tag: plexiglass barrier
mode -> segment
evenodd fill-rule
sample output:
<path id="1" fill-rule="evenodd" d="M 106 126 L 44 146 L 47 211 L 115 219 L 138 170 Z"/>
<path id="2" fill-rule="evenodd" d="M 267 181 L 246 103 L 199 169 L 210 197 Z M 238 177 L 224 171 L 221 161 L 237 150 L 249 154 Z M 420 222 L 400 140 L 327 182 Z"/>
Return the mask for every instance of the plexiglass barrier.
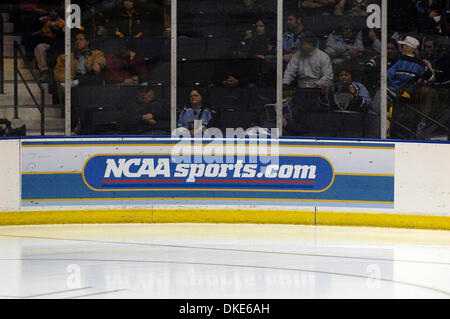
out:
<path id="1" fill-rule="evenodd" d="M 1 97 L 2 117 L 11 122 L 11 129 L 2 126 L 3 135 L 24 134 L 23 130 L 13 130 L 26 125 L 26 135 L 40 135 L 41 113 L 45 113 L 45 135 L 170 135 L 174 128 L 186 128 L 192 133 L 201 132 L 208 128 L 218 128 L 225 136 L 227 129 L 280 128 L 283 136 L 414 139 L 447 139 L 449 123 L 447 53 L 447 22 L 450 12 L 445 1 L 411 1 L 351 0 L 320 1 L 312 0 L 210 0 L 56 1 L 24 1 L 1 4 L 3 20 L 5 93 Z M 25 58 L 14 56 L 14 41 L 25 53 Z M 387 9 L 387 24 L 383 24 L 382 8 Z M 70 61 L 70 72 L 66 72 L 66 56 Z M 43 96 L 46 107 L 39 107 Z M 67 30 L 70 30 L 70 42 L 67 42 Z M 39 83 L 46 92 L 42 95 Z"/>

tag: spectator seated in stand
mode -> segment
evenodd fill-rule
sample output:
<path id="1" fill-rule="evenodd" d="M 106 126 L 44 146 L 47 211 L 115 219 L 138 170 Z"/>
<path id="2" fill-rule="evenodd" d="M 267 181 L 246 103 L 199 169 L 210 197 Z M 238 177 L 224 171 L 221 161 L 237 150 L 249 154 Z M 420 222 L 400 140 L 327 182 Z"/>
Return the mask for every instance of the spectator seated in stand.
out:
<path id="1" fill-rule="evenodd" d="M 303 10 L 304 14 L 309 16 L 314 15 L 339 15 L 337 16 L 343 15 L 343 11 L 345 6 L 345 0 L 299 0 L 298 3 L 299 8 Z"/>
<path id="2" fill-rule="evenodd" d="M 396 63 L 388 69 L 387 75 L 388 87 L 388 98 L 391 104 L 396 99 L 400 90 L 413 90 L 416 86 L 415 80 L 417 80 L 424 74 L 426 66 L 418 57 L 418 49 L 420 45 L 420 41 L 408 35 L 403 41 L 398 41 L 398 44 L 402 44 L 401 51 L 401 55 Z"/>
<path id="3" fill-rule="evenodd" d="M 26 58 L 31 61 L 34 57 L 34 49 L 38 43 L 33 39 L 34 36 L 40 34 L 42 27 L 42 21 L 39 21 L 41 17 L 48 15 L 48 10 L 43 6 L 43 1 L 35 0 L 19 0 L 19 15 L 18 19 L 15 23 L 14 27 L 15 31 L 22 34 L 22 43 L 25 49 Z"/>
<path id="4" fill-rule="evenodd" d="M 78 32 L 75 37 L 75 41 L 74 52 L 71 53 L 71 75 L 70 79 L 72 88 L 79 86 L 101 85 L 103 83 L 102 72 L 106 64 L 106 60 L 102 51 L 90 49 L 90 40 L 84 33 Z M 63 101 L 65 81 L 65 55 L 63 54 L 58 57 L 55 69 L 54 70 L 54 77 L 59 85 L 58 93 L 60 101 Z M 79 105 L 74 101 L 71 108 L 72 114 L 71 118 L 72 122 L 72 129 L 79 132 L 79 124 L 80 118 L 79 109 Z"/>
<path id="5" fill-rule="evenodd" d="M 424 38 L 423 43 L 422 59 L 429 61 L 431 64 L 440 57 L 439 46 L 439 42 L 437 38 L 438 37 L 433 36 Z"/>
<path id="6" fill-rule="evenodd" d="M 300 39 L 306 34 L 305 26 L 303 25 L 303 21 L 302 14 L 297 11 L 292 11 L 287 14 L 287 20 L 286 22 L 287 26 L 287 30 L 283 34 L 283 61 L 286 65 L 290 60 L 296 51 L 298 51 L 300 43 Z"/>
<path id="7" fill-rule="evenodd" d="M 416 39 L 410 36 L 406 36 L 406 38 L 398 43 L 402 45 L 401 51 L 401 55 L 398 60 L 387 72 L 387 81 L 388 88 L 387 92 L 388 100 L 389 112 L 396 121 L 400 121 L 403 125 L 412 129 L 417 125 L 417 115 L 411 110 L 401 108 L 401 103 L 406 101 L 411 104 L 420 99 L 417 95 L 420 91 L 419 82 L 424 80 L 425 83 L 434 76 L 434 72 L 428 61 L 423 61 L 418 58 L 418 49 L 421 43 Z M 390 126 L 389 133 L 391 137 L 404 137 L 397 126 Z M 422 79 L 427 70 L 431 71 L 429 79 Z M 399 108 L 393 103 L 400 98 Z M 418 132 L 424 127 L 416 127 Z"/>
<path id="8" fill-rule="evenodd" d="M 333 70 L 330 58 L 327 54 L 316 47 L 317 39 L 312 36 L 306 36 L 302 38 L 300 45 L 300 50 L 294 54 L 286 68 L 283 79 L 283 85 L 291 85 L 294 80 L 297 79 L 297 87 L 302 88 L 319 88 L 326 89 L 333 80 Z"/>
<path id="9" fill-rule="evenodd" d="M 39 35 L 33 36 L 33 41 L 37 44 L 34 50 L 34 54 L 40 74 L 39 79 L 42 82 L 49 82 L 50 78 L 49 63 L 49 57 L 56 57 L 63 52 L 64 40 L 63 32 L 65 23 L 56 9 L 50 9 L 49 14 L 41 17 L 39 19 L 43 24 Z"/>
<path id="10" fill-rule="evenodd" d="M 400 54 L 399 46 L 396 40 L 392 39 L 389 39 L 387 43 L 387 67 L 388 69 L 397 62 L 398 58 L 399 58 Z"/>
<path id="11" fill-rule="evenodd" d="M 80 30 L 87 34 L 91 38 L 93 47 L 107 40 L 110 35 L 109 32 L 109 27 L 110 19 L 108 15 L 108 10 L 97 0 L 87 0 L 83 1 L 78 1 L 81 8 L 81 21 Z"/>
<path id="12" fill-rule="evenodd" d="M 241 47 L 246 57 L 250 60 L 247 61 L 253 65 L 253 69 L 251 72 L 256 73 L 256 80 L 258 85 L 266 87 L 275 86 L 276 72 L 276 54 L 275 50 L 276 42 L 267 27 L 266 23 L 261 19 L 257 19 L 252 30 L 247 30 L 247 35 L 244 40 L 241 41 Z"/>
<path id="13" fill-rule="evenodd" d="M 170 135 L 170 107 L 164 102 L 158 99 L 154 89 L 146 83 L 143 83 L 140 87 L 138 93 L 138 102 L 125 106 L 123 109 L 122 124 L 121 122 L 122 130 L 127 134 L 138 134 L 161 135 Z"/>
<path id="14" fill-rule="evenodd" d="M 431 0 L 418 0 L 416 2 L 416 6 L 418 18 L 417 20 L 420 27 L 420 31 L 424 33 L 431 34 L 442 34 L 442 25 L 443 15 L 445 11 L 449 9 L 449 5 L 447 1 Z"/>
<path id="15" fill-rule="evenodd" d="M 257 19 L 262 18 L 266 18 L 268 10 L 257 0 L 235 0 L 231 7 L 229 14 L 230 22 L 230 35 L 237 36 L 242 36 L 243 30 L 251 29 L 253 24 Z"/>
<path id="16" fill-rule="evenodd" d="M 114 38 L 119 39 L 128 39 L 132 38 L 136 39 L 142 37 L 146 31 L 145 23 L 145 19 L 140 12 L 138 12 L 135 6 L 135 0 L 123 0 L 109 14 L 110 18 L 110 32 Z"/>
<path id="17" fill-rule="evenodd" d="M 254 27 L 251 31 L 250 36 L 247 40 L 249 42 L 248 49 L 248 57 L 255 58 L 263 60 L 273 60 L 275 57 L 275 41 L 273 37 L 267 29 L 267 27 L 264 21 L 259 18 L 254 25 Z"/>
<path id="18" fill-rule="evenodd" d="M 110 54 L 106 57 L 106 64 L 105 77 L 108 84 L 118 84 L 122 83 L 129 84 L 136 84 L 148 81 L 149 75 L 145 60 L 140 56 L 136 54 L 136 50 L 134 44 L 123 43 L 117 52 Z"/>
<path id="19" fill-rule="evenodd" d="M 248 56 L 248 50 L 244 43 L 244 46 L 234 47 L 220 60 L 216 61 L 215 69 L 212 81 L 213 85 L 218 87 L 237 88 L 237 87 L 244 88 L 255 86 L 257 79 L 257 67 L 254 59 L 250 59 Z"/>
<path id="20" fill-rule="evenodd" d="M 423 61 L 432 67 L 427 69 L 419 81 L 421 85 L 418 87 L 417 94 L 418 109 L 423 113 L 432 117 L 438 116 L 447 109 L 450 109 L 447 102 L 449 97 L 448 93 L 448 89 L 450 81 L 450 52 L 441 52 L 439 42 L 436 36 L 431 36 L 424 39 L 422 55 Z M 418 137 L 422 137 L 423 130 L 427 124 L 427 118 L 421 118 L 418 120 L 417 129 Z"/>
<path id="21" fill-rule="evenodd" d="M 91 50 L 90 45 L 90 38 L 85 34 L 81 32 L 78 32 L 75 37 L 75 41 L 74 52 L 71 53 L 71 75 L 72 87 L 86 85 L 101 84 L 103 80 L 101 74 L 106 64 L 106 60 L 103 52 L 96 50 Z M 60 84 L 65 84 L 65 55 L 61 54 L 58 58 L 54 73 L 55 80 Z"/>
<path id="22" fill-rule="evenodd" d="M 184 107 L 180 112 L 178 116 L 177 127 L 180 128 L 182 127 L 188 129 L 193 136 L 196 133 L 201 133 L 210 123 L 213 117 L 213 113 L 207 103 L 206 99 L 206 95 L 202 89 L 196 89 L 189 91 L 189 105 Z M 200 126 L 196 127 L 194 121 L 201 121 Z"/>
<path id="23" fill-rule="evenodd" d="M 372 105 L 372 100 L 366 87 L 362 83 L 353 81 L 352 74 L 352 69 L 350 65 L 343 64 L 339 66 L 337 74 L 338 75 L 336 83 L 328 88 L 328 93 L 324 96 L 323 103 L 333 110 L 352 111 L 366 113 Z"/>
<path id="24" fill-rule="evenodd" d="M 146 37 L 161 36 L 163 32 L 163 20 L 162 13 L 160 17 L 155 14 L 150 14 L 149 10 L 137 7 L 138 0 L 122 0 L 120 5 L 116 6 L 116 8 L 109 13 L 110 25 L 110 33 L 117 39 L 139 39 Z"/>
<path id="25" fill-rule="evenodd" d="M 368 6 L 372 3 L 372 1 L 366 0 L 346 0 L 345 3 L 345 15 L 356 17 L 360 16 L 361 17 L 366 17 L 368 14 L 367 10 Z"/>
<path id="26" fill-rule="evenodd" d="M 348 62 L 359 57 L 362 53 L 364 49 L 362 35 L 362 31 L 355 31 L 352 24 L 351 20 L 343 20 L 339 29 L 332 32 L 329 36 L 326 42 L 326 47 L 324 51 L 330 56 L 334 65 L 336 65 L 344 62 Z"/>

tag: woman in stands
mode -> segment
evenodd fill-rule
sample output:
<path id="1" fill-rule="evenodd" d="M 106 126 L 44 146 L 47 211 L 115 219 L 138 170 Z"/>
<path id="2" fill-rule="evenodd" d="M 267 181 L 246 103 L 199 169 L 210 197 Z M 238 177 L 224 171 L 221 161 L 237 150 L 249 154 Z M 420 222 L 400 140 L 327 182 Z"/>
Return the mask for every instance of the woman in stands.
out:
<path id="1" fill-rule="evenodd" d="M 265 22 L 260 19 L 254 24 L 254 29 L 249 40 L 249 57 L 257 58 L 262 59 L 266 59 L 272 56 L 273 58 L 275 55 L 275 49 L 274 41 L 272 37 L 268 31 Z"/>
<path id="2" fill-rule="evenodd" d="M 202 89 L 192 89 L 189 94 L 189 105 L 183 108 L 179 114 L 178 122 L 176 127 L 183 127 L 190 130 L 191 134 L 200 133 L 207 127 L 212 118 L 212 114 L 211 109 L 207 107 L 206 96 Z M 195 126 L 195 121 L 201 121 L 200 125 Z"/>

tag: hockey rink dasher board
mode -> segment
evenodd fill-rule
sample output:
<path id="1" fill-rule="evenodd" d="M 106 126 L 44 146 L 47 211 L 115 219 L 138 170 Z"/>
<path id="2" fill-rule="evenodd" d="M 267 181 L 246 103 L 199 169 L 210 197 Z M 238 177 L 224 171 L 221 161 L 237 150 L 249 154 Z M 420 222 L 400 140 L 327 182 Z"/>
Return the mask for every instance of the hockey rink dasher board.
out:
<path id="1" fill-rule="evenodd" d="M 395 143 L 387 143 L 277 140 L 275 153 L 265 150 L 265 156 L 249 159 L 262 148 L 267 147 L 267 143 L 254 145 L 244 140 L 222 141 L 223 151 L 223 163 L 210 162 L 205 155 L 210 142 L 184 141 L 191 144 L 191 162 L 173 162 L 173 149 L 181 140 L 146 138 L 135 139 L 111 138 L 107 139 L 56 139 L 22 140 L 21 145 L 21 206 L 27 207 L 98 205 L 116 206 L 169 205 L 250 205 L 273 206 L 324 207 L 394 208 Z M 226 147 L 234 147 L 233 152 L 226 152 Z M 232 161 L 224 155 L 234 156 Z M 275 163 L 268 161 L 272 155 Z"/>

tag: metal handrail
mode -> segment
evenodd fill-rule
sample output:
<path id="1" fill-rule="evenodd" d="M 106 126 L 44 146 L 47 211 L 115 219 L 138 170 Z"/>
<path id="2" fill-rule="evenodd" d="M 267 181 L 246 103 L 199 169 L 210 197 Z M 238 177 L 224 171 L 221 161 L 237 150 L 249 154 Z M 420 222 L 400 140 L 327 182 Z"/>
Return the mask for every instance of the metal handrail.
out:
<path id="1" fill-rule="evenodd" d="M 24 54 L 17 41 L 14 41 L 14 118 L 17 119 L 18 117 L 18 75 L 19 75 L 27 90 L 32 98 L 35 105 L 39 110 L 41 114 L 41 135 L 44 136 L 45 134 L 45 90 L 35 74 L 34 73 L 29 63 L 26 59 Z M 40 90 L 41 96 L 40 106 L 24 78 L 18 67 L 18 54 L 20 55 L 26 66 L 30 72 L 34 80 L 37 84 Z"/>
<path id="2" fill-rule="evenodd" d="M 427 120 L 444 129 L 447 133 L 447 140 L 450 141 L 450 128 L 417 109 L 412 106 L 408 103 L 401 103 L 401 105 L 406 107 L 423 118 Z M 399 125 L 401 124 L 393 118 L 388 118 L 391 122 L 396 124 L 405 129 L 411 133 L 411 131 L 416 139 L 417 137 L 417 133 L 412 131 L 412 130 L 403 125 Z M 398 95 L 395 100 L 394 104 L 397 109 L 399 108 L 401 96 L 399 95 Z"/>
<path id="3" fill-rule="evenodd" d="M 432 122 L 436 125 L 444 129 L 447 133 L 447 140 L 450 141 L 450 131 L 449 127 L 448 127 L 436 120 L 432 118 L 426 114 L 418 110 L 407 103 L 402 104 L 411 110 L 416 113 L 420 116 Z"/>

